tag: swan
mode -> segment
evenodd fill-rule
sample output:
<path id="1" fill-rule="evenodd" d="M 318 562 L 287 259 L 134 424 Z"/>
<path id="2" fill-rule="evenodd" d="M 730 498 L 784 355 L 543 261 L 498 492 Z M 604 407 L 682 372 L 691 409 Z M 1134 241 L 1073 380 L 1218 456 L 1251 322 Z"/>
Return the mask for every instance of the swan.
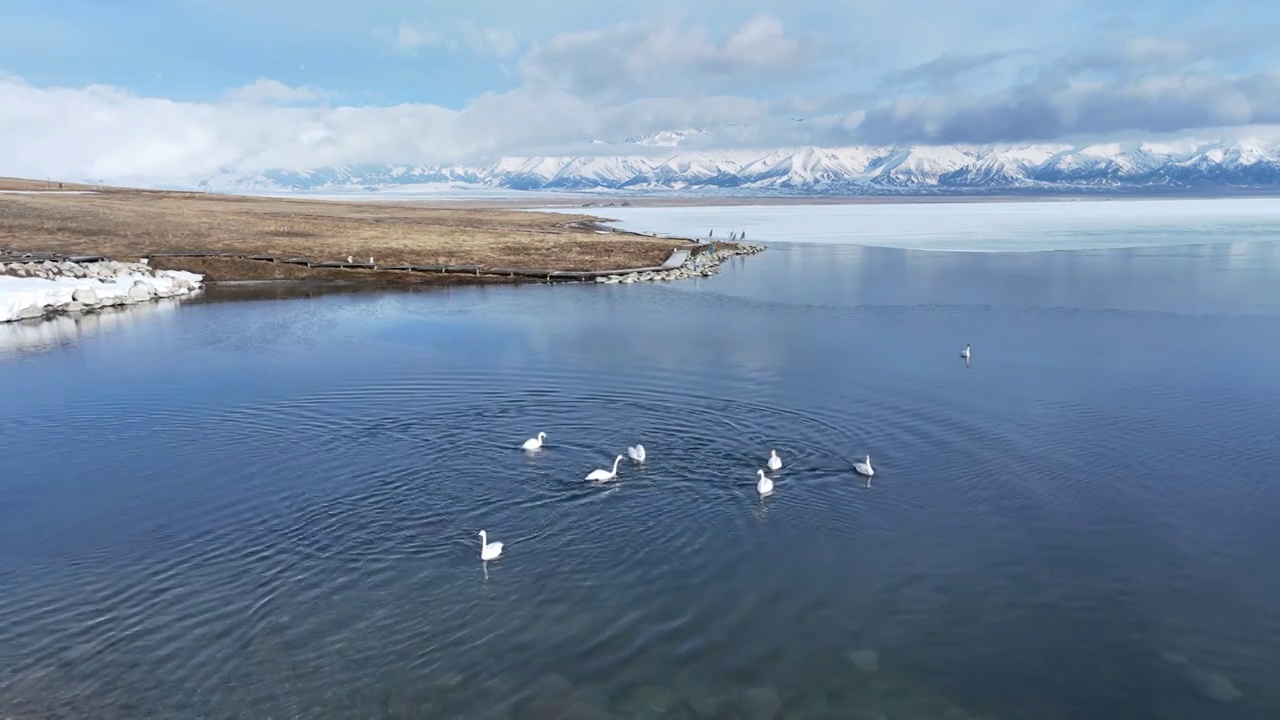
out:
<path id="1" fill-rule="evenodd" d="M 539 450 L 543 445 L 546 436 L 545 432 L 538 432 L 536 436 L 527 440 L 522 444 L 521 448 L 528 451 Z"/>
<path id="2" fill-rule="evenodd" d="M 347 261 L 349 264 L 353 264 L 354 262 L 353 256 L 349 255 L 347 257 Z"/>
<path id="3" fill-rule="evenodd" d="M 781 469 L 782 465 L 780 458 L 777 454 L 776 450 L 771 450 L 771 453 L 767 463 L 767 466 L 770 470 L 775 472 Z"/>
<path id="4" fill-rule="evenodd" d="M 637 444 L 636 446 L 627 448 L 628 456 L 633 460 L 639 463 L 644 463 L 646 458 L 646 451 L 642 444 Z"/>
<path id="5" fill-rule="evenodd" d="M 597 469 L 588 474 L 585 479 L 590 480 L 605 481 L 612 480 L 616 477 L 617 473 L 618 464 L 623 457 L 622 455 L 618 455 L 615 459 L 611 470 Z"/>
<path id="6" fill-rule="evenodd" d="M 965 347 L 960 356 L 966 360 L 969 360 L 971 356 L 971 346 L 967 343 Z"/>
<path id="7" fill-rule="evenodd" d="M 854 463 L 854 468 L 858 473 L 868 477 L 874 476 L 874 470 L 871 464 L 870 458 L 868 453 L 863 461 Z"/>
<path id="8" fill-rule="evenodd" d="M 768 495 L 772 493 L 774 484 L 772 480 L 766 476 L 764 470 L 758 470 L 757 492 L 762 496 Z"/>
<path id="9" fill-rule="evenodd" d="M 498 542 L 488 543 L 487 538 L 486 531 L 482 530 L 478 533 L 481 540 L 481 559 L 485 561 L 495 559 L 501 554 L 503 547 L 503 542 Z"/>

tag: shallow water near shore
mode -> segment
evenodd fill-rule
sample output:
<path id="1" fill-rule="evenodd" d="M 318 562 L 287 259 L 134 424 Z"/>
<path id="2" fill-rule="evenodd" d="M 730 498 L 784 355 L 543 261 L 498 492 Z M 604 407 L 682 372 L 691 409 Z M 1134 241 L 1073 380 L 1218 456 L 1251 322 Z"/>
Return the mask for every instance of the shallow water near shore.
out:
<path id="1" fill-rule="evenodd" d="M 426 292 L 349 292 L 245 301 L 247 290 L 208 289 L 199 299 L 21 344 L 0 354 L 0 715 L 101 717 L 504 718 L 525 703 L 519 718 L 561 717 L 567 691 L 585 717 L 759 717 L 776 703 L 779 718 L 1273 718 L 1280 714 L 1280 573 L 1280 485 L 1280 247 L 1272 243 L 1227 244 L 1053 253 L 971 254 L 792 243 L 729 262 L 715 278 L 663 285 L 442 288 Z M 623 461 L 616 484 L 595 486 L 581 478 L 639 441 L 650 453 L 644 468 Z M 786 462 L 771 498 L 757 498 L 753 478 L 774 447 Z M 500 560 L 480 563 L 478 530 L 506 544 Z M 850 467 L 867 452 L 878 469 L 870 488 Z M 515 448 L 540 429 L 549 447 L 532 457 Z M 1243 694 L 1229 700 L 1211 677 Z"/>

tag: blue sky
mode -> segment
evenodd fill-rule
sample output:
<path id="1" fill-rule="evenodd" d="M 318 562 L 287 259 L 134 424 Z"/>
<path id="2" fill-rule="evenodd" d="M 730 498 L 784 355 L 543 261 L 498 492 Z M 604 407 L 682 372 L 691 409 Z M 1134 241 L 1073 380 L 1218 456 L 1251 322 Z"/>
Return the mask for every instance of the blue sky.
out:
<path id="1" fill-rule="evenodd" d="M 932 142 L 1035 142 L 1065 138 L 1151 135 L 1280 123 L 1280 3 L 1259 0 L 1191 1 L 1009 0 L 804 0 L 711 0 L 639 4 L 553 0 L 468 3 L 433 0 L 272 0 L 58 0 L 0 0 L 0 174 L 30 173 L 129 176 L 195 174 L 223 167 L 305 166 L 331 162 L 450 162 L 505 153 L 585 151 L 592 141 L 694 126 L 716 130 L 706 142 L 734 146 Z"/>

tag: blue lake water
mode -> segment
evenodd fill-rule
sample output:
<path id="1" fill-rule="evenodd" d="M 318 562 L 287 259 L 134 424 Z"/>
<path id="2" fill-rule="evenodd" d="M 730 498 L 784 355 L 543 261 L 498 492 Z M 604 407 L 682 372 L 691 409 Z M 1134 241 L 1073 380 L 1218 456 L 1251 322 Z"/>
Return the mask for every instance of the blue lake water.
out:
<path id="1" fill-rule="evenodd" d="M 716 278 L 666 285 L 571 285 L 289 295 L 289 291 L 212 290 L 203 300 L 61 324 L 0 330 L 0 716 L 127 718 L 1005 718 L 1260 719 L 1280 716 L 1280 244 L 1260 242 L 1053 253 L 963 253 L 779 243 L 762 255 L 731 261 Z M 595 486 L 582 478 L 638 441 L 649 449 L 645 467 L 623 461 L 616 484 Z M 785 460 L 773 495 L 761 501 L 753 480 L 773 447 Z M 477 532 L 506 544 L 501 559 L 481 564 Z M 850 463 L 869 452 L 878 471 L 869 488 Z M 549 446 L 535 457 L 515 448 L 541 429 Z"/>

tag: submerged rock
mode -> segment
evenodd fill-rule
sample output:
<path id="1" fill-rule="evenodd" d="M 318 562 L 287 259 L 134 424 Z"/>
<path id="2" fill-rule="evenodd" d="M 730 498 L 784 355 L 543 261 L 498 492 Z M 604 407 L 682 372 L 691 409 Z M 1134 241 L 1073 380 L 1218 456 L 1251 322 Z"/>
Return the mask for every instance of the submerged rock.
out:
<path id="1" fill-rule="evenodd" d="M 699 718 L 716 718 L 727 712 L 731 703 L 732 697 L 726 693 L 713 690 L 705 691 L 694 690 L 687 694 L 687 704 Z"/>
<path id="2" fill-rule="evenodd" d="M 600 720 L 605 717 L 605 711 L 571 699 L 559 698 L 541 698 L 529 701 L 519 706 L 514 715 L 515 720 Z"/>
<path id="3" fill-rule="evenodd" d="M 858 671 L 864 673 L 874 673 L 878 671 L 878 653 L 873 649 L 861 649 L 847 653 L 846 658 L 853 662 Z"/>
<path id="4" fill-rule="evenodd" d="M 675 698 L 671 691 L 663 687 L 655 685 L 648 685 L 636 689 L 626 701 L 624 708 L 627 712 L 644 716 L 664 713 L 672 707 Z"/>
<path id="5" fill-rule="evenodd" d="M 773 720 L 782 706 L 781 698 L 771 686 L 746 689 L 742 694 L 740 702 L 743 720 Z"/>
<path id="6" fill-rule="evenodd" d="M 572 694 L 573 687 L 570 681 L 563 676 L 555 673 L 548 673 L 538 678 L 533 684 L 531 691 L 535 696 L 565 698 Z"/>
<path id="7" fill-rule="evenodd" d="M 1182 654 L 1166 652 L 1162 654 L 1162 658 L 1177 670 L 1189 687 L 1202 696 L 1223 704 L 1230 703 L 1241 698 L 1243 694 L 1222 674 L 1205 670 L 1197 666 Z"/>

